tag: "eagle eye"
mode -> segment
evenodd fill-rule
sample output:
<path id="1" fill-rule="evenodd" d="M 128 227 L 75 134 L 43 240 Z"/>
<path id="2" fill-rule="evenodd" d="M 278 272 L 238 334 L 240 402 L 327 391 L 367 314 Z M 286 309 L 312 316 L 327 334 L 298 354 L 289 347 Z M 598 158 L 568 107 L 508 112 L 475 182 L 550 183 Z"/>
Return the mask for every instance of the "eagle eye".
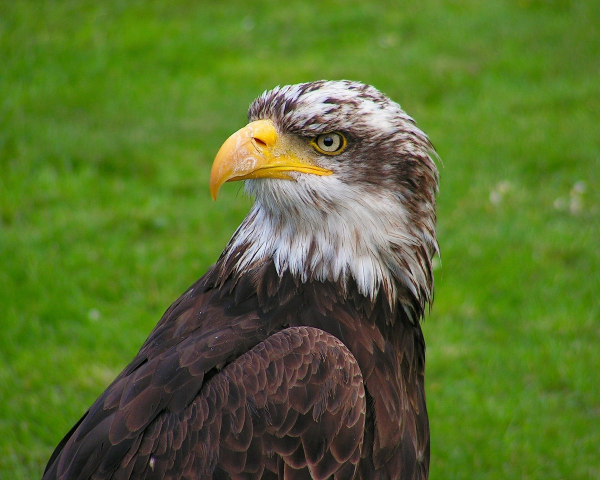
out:
<path id="1" fill-rule="evenodd" d="M 312 140 L 311 145 L 320 153 L 328 155 L 336 155 L 342 152 L 345 148 L 347 143 L 345 138 L 342 134 L 335 132 L 330 132 L 318 136 Z"/>

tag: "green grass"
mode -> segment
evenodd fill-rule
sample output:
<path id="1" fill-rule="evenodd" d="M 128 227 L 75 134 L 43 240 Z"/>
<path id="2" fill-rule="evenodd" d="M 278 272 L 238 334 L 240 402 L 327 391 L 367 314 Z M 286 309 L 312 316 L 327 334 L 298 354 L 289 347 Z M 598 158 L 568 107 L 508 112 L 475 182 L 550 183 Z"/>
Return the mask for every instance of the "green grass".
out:
<path id="1" fill-rule="evenodd" d="M 217 204 L 210 202 L 207 183 L 211 160 L 225 137 L 244 124 L 247 105 L 260 92 L 275 85 L 324 78 L 352 78 L 373 84 L 401 103 L 431 137 L 443 160 L 438 210 L 442 265 L 436 272 L 436 302 L 424 326 L 428 345 L 427 389 L 432 433 L 432 479 L 600 479 L 600 128 L 600 3 L 594 0 L 409 1 L 399 2 L 329 1 L 320 2 L 72 1 L 17 1 L 0 3 L 0 460 L 0 479 L 38 478 L 55 444 L 135 353 L 166 307 L 215 260 L 250 205 L 236 185 L 226 186 Z"/>

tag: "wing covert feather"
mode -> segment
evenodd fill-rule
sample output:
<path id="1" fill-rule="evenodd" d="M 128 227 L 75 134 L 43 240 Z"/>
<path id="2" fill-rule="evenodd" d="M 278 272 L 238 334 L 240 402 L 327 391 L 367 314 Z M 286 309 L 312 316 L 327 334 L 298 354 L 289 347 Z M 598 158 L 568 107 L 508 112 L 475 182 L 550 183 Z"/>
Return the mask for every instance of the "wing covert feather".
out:
<path id="1" fill-rule="evenodd" d="M 117 404 L 105 405 L 108 409 L 117 408 L 116 414 L 106 416 L 92 427 L 97 435 L 101 431 L 110 445 L 101 462 L 96 458 L 100 453 L 95 439 L 89 436 L 80 439 L 77 448 L 86 455 L 76 457 L 81 466 L 79 478 L 102 479 L 216 479 L 221 478 L 242 479 L 281 478 L 345 479 L 353 476 L 361 455 L 366 409 L 365 393 L 361 371 L 353 355 L 337 338 L 319 329 L 308 327 L 290 327 L 274 334 L 239 357 L 205 382 L 195 399 L 178 411 L 163 408 L 137 433 L 113 419 L 120 414 Z M 151 414 L 144 411 L 138 421 L 135 411 L 128 408 L 130 415 L 121 421 L 142 423 Z M 125 407 L 135 404 L 139 397 L 129 393 L 118 398 Z M 144 392 L 152 387 L 144 374 L 136 377 L 143 382 Z M 69 465 L 59 465 L 58 471 L 69 472 Z"/>

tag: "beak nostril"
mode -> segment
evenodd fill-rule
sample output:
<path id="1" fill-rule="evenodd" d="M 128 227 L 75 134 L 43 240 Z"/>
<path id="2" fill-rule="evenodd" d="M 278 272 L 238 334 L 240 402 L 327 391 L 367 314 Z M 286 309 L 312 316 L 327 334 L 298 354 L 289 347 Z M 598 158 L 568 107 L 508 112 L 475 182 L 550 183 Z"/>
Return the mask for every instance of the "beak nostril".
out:
<path id="1" fill-rule="evenodd" d="M 266 147 L 267 145 L 264 141 L 256 137 L 252 137 L 253 141 L 255 142 L 262 147 Z"/>

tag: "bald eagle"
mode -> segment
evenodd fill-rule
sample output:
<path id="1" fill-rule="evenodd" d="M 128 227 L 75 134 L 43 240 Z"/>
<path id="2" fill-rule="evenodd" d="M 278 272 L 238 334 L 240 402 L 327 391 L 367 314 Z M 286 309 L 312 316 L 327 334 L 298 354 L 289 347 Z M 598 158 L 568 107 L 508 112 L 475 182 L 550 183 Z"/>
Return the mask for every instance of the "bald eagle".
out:
<path id="1" fill-rule="evenodd" d="M 425 345 L 420 323 L 433 296 L 432 257 L 437 253 L 435 199 L 438 181 L 433 144 L 400 107 L 372 86 L 350 81 L 319 81 L 275 88 L 262 94 L 249 106 L 249 124 L 231 136 L 218 151 L 211 171 L 210 192 L 215 199 L 223 182 L 245 180 L 245 190 L 256 200 L 216 263 L 168 309 L 133 360 L 102 394 L 58 445 L 47 465 L 43 479 L 423 479 L 428 477 L 430 440 L 424 388 Z"/>

